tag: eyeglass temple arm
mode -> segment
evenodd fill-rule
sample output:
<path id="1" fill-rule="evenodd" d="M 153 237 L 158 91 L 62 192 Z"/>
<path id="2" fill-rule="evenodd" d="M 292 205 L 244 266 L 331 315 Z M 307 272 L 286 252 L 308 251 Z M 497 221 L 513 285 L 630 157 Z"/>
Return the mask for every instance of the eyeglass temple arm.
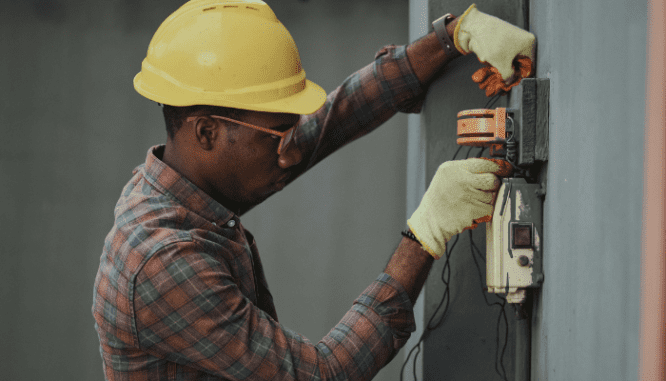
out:
<path id="1" fill-rule="evenodd" d="M 267 133 L 276 135 L 282 137 L 283 137 L 287 134 L 286 130 L 285 132 L 281 132 L 266 128 L 249 124 L 244 122 L 224 117 L 215 115 L 210 115 L 211 117 L 226 120 L 235 123 L 240 124 L 244 126 L 259 130 Z"/>

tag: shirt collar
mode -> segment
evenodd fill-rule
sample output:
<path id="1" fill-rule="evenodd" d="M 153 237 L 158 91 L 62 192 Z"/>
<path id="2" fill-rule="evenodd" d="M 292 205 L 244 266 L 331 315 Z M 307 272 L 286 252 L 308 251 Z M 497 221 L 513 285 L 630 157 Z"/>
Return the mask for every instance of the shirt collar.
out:
<path id="1" fill-rule="evenodd" d="M 232 219 L 236 220 L 235 224 L 237 223 L 238 217 L 228 209 L 220 204 L 182 175 L 167 165 L 161 160 L 163 156 L 165 147 L 164 145 L 157 145 L 152 147 L 148 150 L 145 164 L 143 169 L 145 173 L 146 180 L 159 190 L 175 199 L 186 208 L 208 220 L 218 225 L 225 225 Z M 134 174 L 140 169 L 141 165 L 134 170 Z"/>

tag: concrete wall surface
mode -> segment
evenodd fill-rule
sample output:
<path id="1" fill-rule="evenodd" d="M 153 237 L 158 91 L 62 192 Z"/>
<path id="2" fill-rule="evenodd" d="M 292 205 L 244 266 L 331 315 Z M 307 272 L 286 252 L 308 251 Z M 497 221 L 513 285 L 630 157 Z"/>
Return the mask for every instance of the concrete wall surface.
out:
<path id="1" fill-rule="evenodd" d="M 639 312 L 645 98 L 647 3 L 625 0 L 569 0 L 561 1 L 533 0 L 531 4 L 530 26 L 539 39 L 537 77 L 550 79 L 550 158 L 547 177 L 548 182 L 544 213 L 544 264 L 545 280 L 533 330 L 533 380 L 637 380 L 638 373 Z"/>
<path id="2" fill-rule="evenodd" d="M 624 0 L 531 0 L 525 9 L 521 1 L 477 1 L 478 9 L 530 30 L 538 37 L 537 78 L 550 78 L 549 162 L 546 168 L 547 190 L 544 207 L 544 265 L 545 281 L 541 290 L 536 292 L 532 328 L 532 380 L 636 380 L 638 375 L 639 315 L 645 89 L 647 3 Z M 506 308 L 509 340 L 503 363 L 497 360 L 497 336 L 501 345 L 504 341 L 505 328 L 503 320 L 497 325 L 500 307 L 486 307 L 480 280 L 486 275 L 477 273 L 468 235 L 462 234 L 451 257 L 448 279 L 442 262 L 436 264 L 425 288 L 425 324 L 433 314 L 446 288 L 439 275 L 448 280 L 450 306 L 443 322 L 424 342 L 423 380 L 492 380 L 513 379 L 513 367 L 518 364 L 512 353 L 513 314 Z M 455 148 L 455 113 L 461 110 L 485 107 L 488 100 L 468 77 L 480 66 L 475 57 L 463 57 L 450 64 L 447 72 L 431 87 L 421 119 L 426 131 L 426 179 L 429 184 L 439 164 L 452 158 Z M 431 21 L 448 11 L 460 15 L 470 4 L 457 1 L 429 0 Z M 473 232 L 474 241 L 484 254 L 484 229 L 483 224 Z M 504 364 L 506 378 L 499 375 L 498 364 Z M 529 24 L 524 23 L 523 10 L 529 11 Z M 497 301 L 495 297 L 485 294 L 489 301 Z M 493 107 L 505 105 L 500 99 Z"/>
<path id="3" fill-rule="evenodd" d="M 184 1 L 115 0 L 111 1 L 31 0 L 2 2 L 0 13 L 0 126 L 2 133 L 0 155 L 0 258 L 0 378 L 4 380 L 103 380 L 102 367 L 91 311 L 93 283 L 105 237 L 111 227 L 115 204 L 135 165 L 143 163 L 149 147 L 167 140 L 160 108 L 134 91 L 132 84 L 152 36 L 160 23 Z M 342 149 L 281 192 L 243 217 L 243 223 L 256 237 L 281 322 L 315 342 L 328 333 L 364 289 L 382 271 L 400 239 L 405 223 L 405 185 L 406 115 L 397 115 L 374 133 Z M 354 71 L 371 62 L 382 45 L 407 43 L 407 0 L 306 0 L 267 1 L 296 40 L 308 78 L 330 92 Z M 397 360 L 378 375 L 380 380 L 397 380 Z"/>

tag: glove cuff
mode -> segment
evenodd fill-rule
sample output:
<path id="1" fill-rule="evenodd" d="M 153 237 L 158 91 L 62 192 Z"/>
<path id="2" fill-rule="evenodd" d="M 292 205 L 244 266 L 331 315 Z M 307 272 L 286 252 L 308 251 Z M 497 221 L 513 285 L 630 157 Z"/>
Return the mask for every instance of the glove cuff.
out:
<path id="1" fill-rule="evenodd" d="M 476 9 L 476 4 L 472 4 L 460 17 L 454 31 L 454 43 L 456 48 L 464 55 L 471 53 L 469 46 L 468 47 L 471 36 L 468 32 L 462 30 L 462 26 L 465 19 L 472 11 L 480 12 Z"/>
<path id="2" fill-rule="evenodd" d="M 422 248 L 426 251 L 436 259 L 440 259 L 443 252 L 446 248 L 444 243 L 444 250 L 438 247 L 437 249 L 433 248 L 436 245 L 432 245 L 433 247 L 426 242 L 425 236 L 421 236 L 417 230 L 414 226 L 415 225 L 412 220 L 414 217 L 413 215 L 412 218 L 406 222 L 407 224 L 414 235 L 422 246 Z"/>

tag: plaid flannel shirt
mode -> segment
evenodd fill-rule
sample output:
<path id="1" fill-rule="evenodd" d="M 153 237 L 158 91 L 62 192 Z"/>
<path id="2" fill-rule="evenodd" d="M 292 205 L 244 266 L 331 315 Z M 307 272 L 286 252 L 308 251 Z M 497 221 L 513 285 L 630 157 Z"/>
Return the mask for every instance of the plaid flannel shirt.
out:
<path id="1" fill-rule="evenodd" d="M 317 344 L 280 324 L 264 274 L 256 244 L 251 233 L 244 229 L 238 217 L 161 161 L 164 146 L 154 146 L 148 152 L 146 162 L 135 169 L 116 206 L 114 225 L 105 241 L 95 282 L 92 310 L 99 339 L 105 377 L 110 380 L 369 380 L 394 357 L 415 329 L 411 302 L 402 286 L 384 272 L 358 297 L 339 323 Z M 313 114 L 301 116 L 296 141 L 303 153 L 303 160 L 294 171 L 290 181 L 342 146 L 371 131 L 399 111 L 419 112 L 425 92 L 408 63 L 404 46 L 388 45 L 378 52 L 375 61 L 350 76 L 328 96 L 324 106 Z"/>

